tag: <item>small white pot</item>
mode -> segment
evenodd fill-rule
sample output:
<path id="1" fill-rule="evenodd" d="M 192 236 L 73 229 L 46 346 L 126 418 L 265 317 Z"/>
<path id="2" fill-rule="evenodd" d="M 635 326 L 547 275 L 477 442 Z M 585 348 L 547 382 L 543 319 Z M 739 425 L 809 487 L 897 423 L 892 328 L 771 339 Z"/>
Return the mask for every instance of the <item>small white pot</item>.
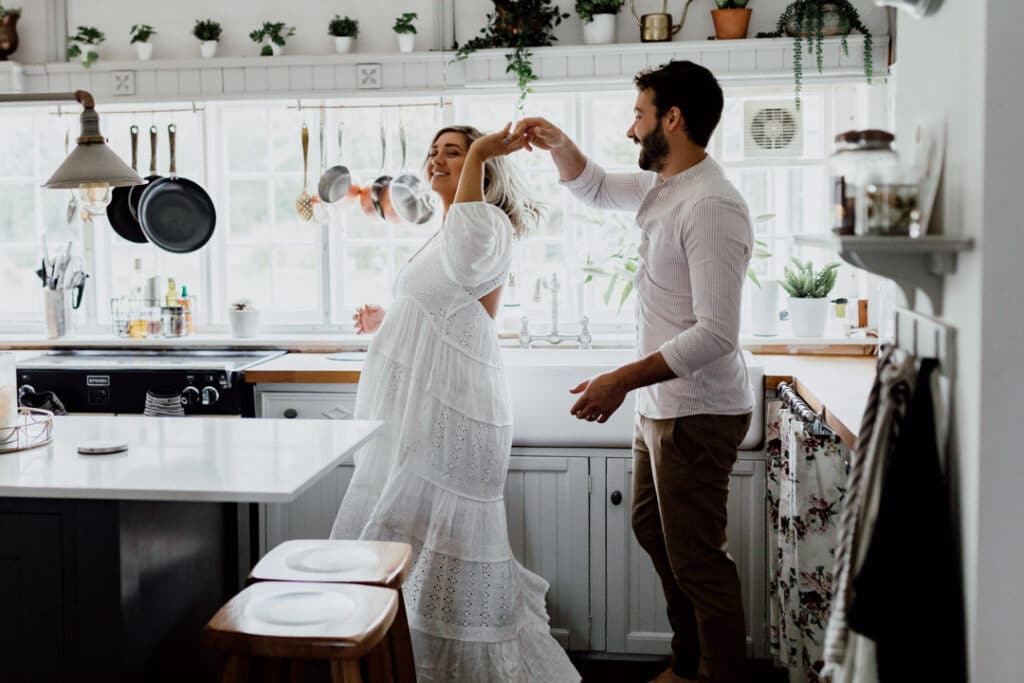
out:
<path id="1" fill-rule="evenodd" d="M 616 14 L 603 13 L 593 15 L 593 21 L 583 23 L 583 44 L 606 44 L 615 42 L 615 28 Z"/>
<path id="2" fill-rule="evenodd" d="M 350 52 L 352 48 L 354 40 L 351 36 L 336 36 L 334 39 L 336 53 L 343 54 Z"/>
<path id="3" fill-rule="evenodd" d="M 761 280 L 761 288 L 751 283 L 751 294 L 752 334 L 756 336 L 775 336 L 778 332 L 779 308 L 779 286 L 776 280 Z"/>
<path id="4" fill-rule="evenodd" d="M 138 59 L 141 61 L 147 61 L 151 59 L 153 54 L 153 43 L 147 42 L 138 42 L 134 43 Z"/>
<path id="5" fill-rule="evenodd" d="M 219 41 L 215 40 L 210 40 L 206 41 L 200 41 L 200 50 L 202 58 L 209 59 L 216 56 Z"/>
<path id="6" fill-rule="evenodd" d="M 415 47 L 415 42 L 416 34 L 396 34 L 399 50 L 402 53 L 410 53 L 414 51 Z"/>
<path id="7" fill-rule="evenodd" d="M 229 312 L 229 319 L 232 335 L 237 338 L 247 338 L 255 336 L 258 328 L 260 311 L 253 309 L 240 310 L 232 309 Z"/>
<path id="8" fill-rule="evenodd" d="M 283 47 L 273 43 L 270 39 L 266 39 L 261 42 L 259 52 L 262 56 L 264 47 L 269 45 L 272 52 L 272 56 L 279 56 L 283 51 Z"/>
<path id="9" fill-rule="evenodd" d="M 99 56 L 99 46 L 86 43 L 76 43 L 78 46 L 80 51 L 79 60 L 84 66 L 88 60 L 88 54 L 90 50 L 97 53 Z"/>
<path id="10" fill-rule="evenodd" d="M 795 337 L 823 337 L 828 316 L 829 299 L 825 298 L 797 298 L 789 297 L 788 303 L 792 332 Z"/>

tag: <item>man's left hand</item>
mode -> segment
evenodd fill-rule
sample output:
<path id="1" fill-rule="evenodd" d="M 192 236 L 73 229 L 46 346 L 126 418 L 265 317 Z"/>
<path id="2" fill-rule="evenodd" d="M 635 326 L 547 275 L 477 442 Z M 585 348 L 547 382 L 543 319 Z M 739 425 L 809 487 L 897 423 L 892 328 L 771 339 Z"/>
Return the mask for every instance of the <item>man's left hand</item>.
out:
<path id="1" fill-rule="evenodd" d="M 571 410 L 571 414 L 580 419 L 605 423 L 624 401 L 628 391 L 616 377 L 613 373 L 605 373 L 583 382 L 569 391 L 573 394 L 582 394 Z"/>

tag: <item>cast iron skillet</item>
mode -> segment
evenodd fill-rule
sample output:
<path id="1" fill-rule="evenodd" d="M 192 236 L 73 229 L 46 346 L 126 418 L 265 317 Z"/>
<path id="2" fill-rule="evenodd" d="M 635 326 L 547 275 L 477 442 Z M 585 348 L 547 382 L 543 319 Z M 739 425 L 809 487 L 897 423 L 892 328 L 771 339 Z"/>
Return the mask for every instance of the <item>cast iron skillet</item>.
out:
<path id="1" fill-rule="evenodd" d="M 157 127 L 153 124 L 150 129 L 151 154 L 150 175 L 144 178 L 147 184 L 130 187 L 129 202 L 129 209 L 131 216 L 141 223 L 138 210 L 142 195 L 150 183 L 162 177 L 157 174 L 156 152 L 157 148 Z"/>
<path id="2" fill-rule="evenodd" d="M 124 186 L 113 188 L 111 201 L 106 210 L 109 223 L 116 233 L 126 240 L 136 243 L 144 243 L 148 241 L 140 226 L 138 221 L 132 214 L 130 208 L 130 195 L 135 186 Z M 132 169 L 137 172 L 137 157 L 138 129 L 137 125 L 132 125 L 130 129 L 131 137 Z"/>
<path id="3" fill-rule="evenodd" d="M 149 184 L 143 193 L 139 206 L 140 224 L 149 241 L 167 251 L 178 253 L 188 253 L 203 247 L 212 236 L 216 223 L 216 212 L 211 199 L 204 189 L 193 181 L 176 175 L 175 140 L 176 127 L 171 123 L 168 128 L 171 158 L 168 177 L 158 179 Z"/>

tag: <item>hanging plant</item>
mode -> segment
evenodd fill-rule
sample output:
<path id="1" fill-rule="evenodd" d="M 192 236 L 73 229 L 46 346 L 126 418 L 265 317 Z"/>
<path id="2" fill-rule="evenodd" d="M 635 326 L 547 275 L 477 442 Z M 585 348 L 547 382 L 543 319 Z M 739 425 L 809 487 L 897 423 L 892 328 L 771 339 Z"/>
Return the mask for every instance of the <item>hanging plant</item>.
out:
<path id="1" fill-rule="evenodd" d="M 488 24 L 480 30 L 480 35 L 457 48 L 456 59 L 463 60 L 478 49 L 513 48 L 506 56 L 507 63 L 506 72 L 515 76 L 520 95 L 516 108 L 522 110 L 528 94 L 532 92 L 531 84 L 538 79 L 532 65 L 532 53 L 528 48 L 552 45 L 557 39 L 553 34 L 553 29 L 569 16 L 550 0 L 493 0 L 495 12 L 487 15 Z"/>
<path id="2" fill-rule="evenodd" d="M 79 58 L 84 68 L 89 68 L 99 57 L 97 48 L 105 39 L 105 34 L 94 27 L 79 26 L 76 34 L 67 38 L 68 44 L 66 53 L 68 58 Z"/>

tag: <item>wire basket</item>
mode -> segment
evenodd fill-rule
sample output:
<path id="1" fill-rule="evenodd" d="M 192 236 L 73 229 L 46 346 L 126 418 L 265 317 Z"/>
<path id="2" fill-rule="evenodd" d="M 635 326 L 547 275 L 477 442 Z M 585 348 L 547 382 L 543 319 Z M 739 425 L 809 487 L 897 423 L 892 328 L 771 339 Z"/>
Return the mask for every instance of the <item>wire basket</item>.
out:
<path id="1" fill-rule="evenodd" d="M 19 407 L 16 424 L 8 427 L 0 427 L 0 453 L 6 453 L 30 449 L 46 445 L 52 441 L 53 419 L 54 414 L 49 410 L 25 407 Z"/>
<path id="2" fill-rule="evenodd" d="M 158 337 L 182 337 L 193 333 L 196 307 L 196 296 L 178 298 L 176 306 L 164 306 L 162 300 L 141 299 L 126 297 L 115 297 L 110 300 L 112 330 L 119 337 L 140 339 Z"/>

